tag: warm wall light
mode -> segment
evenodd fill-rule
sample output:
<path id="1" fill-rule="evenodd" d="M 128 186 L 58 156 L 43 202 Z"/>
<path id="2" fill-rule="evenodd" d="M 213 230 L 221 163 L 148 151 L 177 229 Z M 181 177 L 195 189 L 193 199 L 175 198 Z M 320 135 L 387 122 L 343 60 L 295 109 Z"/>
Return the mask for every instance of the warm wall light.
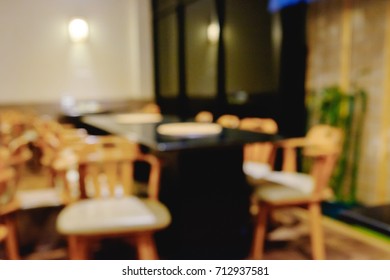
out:
<path id="1" fill-rule="evenodd" d="M 70 39 L 74 42 L 81 42 L 86 40 L 88 36 L 89 32 L 89 30 L 88 23 L 83 19 L 79 18 L 75 18 L 70 21 L 70 22 L 68 27 Z"/>
<path id="2" fill-rule="evenodd" d="M 207 36 L 208 40 L 210 43 L 214 43 L 218 42 L 219 38 L 220 31 L 220 27 L 218 23 L 214 22 L 213 22 L 209 24 L 207 28 Z"/>

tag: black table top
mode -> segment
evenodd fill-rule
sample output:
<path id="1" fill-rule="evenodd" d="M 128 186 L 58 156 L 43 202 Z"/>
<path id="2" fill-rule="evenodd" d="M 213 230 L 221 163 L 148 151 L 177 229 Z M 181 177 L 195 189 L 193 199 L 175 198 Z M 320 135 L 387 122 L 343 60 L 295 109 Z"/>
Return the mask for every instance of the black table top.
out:
<path id="1" fill-rule="evenodd" d="M 120 123 L 115 120 L 115 115 L 111 114 L 101 114 L 83 117 L 82 122 L 113 134 L 124 136 L 159 152 L 190 149 L 223 147 L 243 145 L 249 143 L 274 141 L 281 138 L 280 136 L 268 134 L 246 131 L 235 129 L 230 129 L 224 128 L 220 134 L 207 136 L 203 137 L 189 138 L 172 137 L 161 135 L 156 131 L 159 124 L 166 123 L 180 122 L 181 121 L 178 117 L 172 116 L 164 116 L 162 122 L 158 123 L 144 123 L 140 124 L 132 123 Z"/>

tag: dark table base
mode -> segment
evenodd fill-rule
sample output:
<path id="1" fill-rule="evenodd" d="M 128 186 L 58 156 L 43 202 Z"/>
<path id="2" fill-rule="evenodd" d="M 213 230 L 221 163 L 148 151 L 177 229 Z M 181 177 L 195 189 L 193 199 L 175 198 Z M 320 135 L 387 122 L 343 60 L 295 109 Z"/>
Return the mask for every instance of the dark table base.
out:
<path id="1" fill-rule="evenodd" d="M 256 133 L 242 130 L 225 129 L 219 134 L 208 137 L 192 138 L 184 138 L 166 137 L 158 134 L 155 127 L 160 124 L 121 124 L 114 122 L 111 115 L 90 116 L 82 120 L 87 124 L 88 131 L 95 127 L 113 134 L 126 136 L 130 134 L 136 135 L 139 143 L 143 145 L 145 152 L 155 153 L 160 159 L 162 163 L 162 174 L 160 192 L 160 199 L 168 208 L 172 216 L 172 225 L 156 234 L 156 239 L 161 259 L 197 259 L 201 260 L 214 259 L 244 259 L 248 257 L 252 234 L 251 217 L 249 213 L 249 205 L 251 189 L 242 170 L 243 156 L 243 146 L 248 143 L 274 141 L 277 137 L 272 135 Z M 165 116 L 163 121 L 169 123 L 179 120 Z"/>
<path id="2" fill-rule="evenodd" d="M 159 233 L 156 237 L 161 258 L 166 259 L 242 259 L 248 256 L 251 237 L 251 233 L 249 209 L 249 198 L 251 190 L 242 171 L 242 146 L 192 150 L 163 153 L 159 155 L 163 163 L 163 169 L 160 196 L 161 201 L 168 207 L 172 215 L 172 225 L 167 229 Z"/>

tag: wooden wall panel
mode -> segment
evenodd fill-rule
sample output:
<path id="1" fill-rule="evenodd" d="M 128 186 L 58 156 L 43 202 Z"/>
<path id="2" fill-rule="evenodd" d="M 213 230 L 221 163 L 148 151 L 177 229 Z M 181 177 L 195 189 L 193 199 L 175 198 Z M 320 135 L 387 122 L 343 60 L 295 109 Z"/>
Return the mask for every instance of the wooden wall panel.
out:
<path id="1" fill-rule="evenodd" d="M 359 202 L 369 205 L 390 202 L 390 164 L 389 160 L 390 130 L 390 69 L 390 1 L 376 0 L 328 0 L 316 2 L 309 6 L 308 30 L 309 46 L 309 63 L 308 68 L 307 91 L 319 90 L 325 87 L 337 85 L 346 90 L 358 87 L 366 90 L 368 94 L 368 104 L 365 123 L 363 130 L 363 139 L 358 182 L 358 190 L 357 194 Z"/>

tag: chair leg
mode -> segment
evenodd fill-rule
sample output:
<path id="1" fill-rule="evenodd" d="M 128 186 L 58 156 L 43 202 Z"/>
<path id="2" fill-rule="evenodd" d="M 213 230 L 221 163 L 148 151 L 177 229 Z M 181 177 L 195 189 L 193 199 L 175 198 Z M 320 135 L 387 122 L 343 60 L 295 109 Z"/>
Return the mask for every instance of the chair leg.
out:
<path id="1" fill-rule="evenodd" d="M 88 258 L 88 244 L 86 238 L 81 237 L 77 236 L 70 236 L 69 235 L 68 240 L 69 259 L 74 260 L 87 260 Z"/>
<path id="2" fill-rule="evenodd" d="M 20 258 L 18 244 L 17 236 L 16 223 L 15 219 L 11 216 L 9 215 L 4 217 L 4 222 L 6 226 L 7 230 L 7 235 L 5 239 L 6 250 L 8 258 L 12 260 L 19 260 Z"/>
<path id="3" fill-rule="evenodd" d="M 0 225 L 0 241 L 1 243 L 4 239 L 5 241 L 6 235 L 7 237 L 8 232 L 7 228 L 1 224 Z"/>
<path id="4" fill-rule="evenodd" d="M 321 260 L 325 259 L 325 250 L 323 232 L 321 221 L 322 220 L 321 207 L 319 203 L 317 202 L 318 203 L 313 203 L 309 204 L 308 208 L 310 217 L 310 226 L 312 249 L 312 253 L 313 259 L 317 260 Z"/>
<path id="5" fill-rule="evenodd" d="M 256 223 L 253 236 L 250 257 L 252 259 L 262 259 L 263 256 L 264 246 L 266 235 L 267 219 L 269 215 L 269 207 L 265 205 L 260 205 Z"/>
<path id="6" fill-rule="evenodd" d="M 135 243 L 138 255 L 138 259 L 143 260 L 155 260 L 159 259 L 155 243 L 152 234 L 141 234 L 136 237 Z"/>

